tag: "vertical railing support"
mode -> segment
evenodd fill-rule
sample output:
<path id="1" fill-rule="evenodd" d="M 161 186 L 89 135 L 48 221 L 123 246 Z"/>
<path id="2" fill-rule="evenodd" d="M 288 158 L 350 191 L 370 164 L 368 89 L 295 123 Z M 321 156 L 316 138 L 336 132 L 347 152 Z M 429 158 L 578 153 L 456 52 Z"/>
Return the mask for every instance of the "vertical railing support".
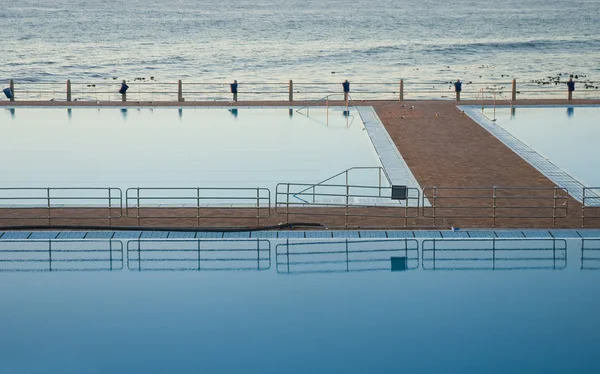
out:
<path id="1" fill-rule="evenodd" d="M 493 203 L 492 209 L 493 223 L 493 227 L 496 227 L 496 217 L 497 199 L 497 190 L 496 186 L 493 186 L 493 199 L 492 203 Z"/>
<path id="2" fill-rule="evenodd" d="M 71 92 L 71 83 L 70 79 L 68 79 L 66 85 L 66 94 L 67 102 L 71 102 L 72 97 Z"/>
<path id="3" fill-rule="evenodd" d="M 51 226 L 51 204 L 50 189 L 48 186 L 46 189 L 47 195 L 46 193 L 47 203 L 47 214 L 48 226 Z"/>
<path id="4" fill-rule="evenodd" d="M 289 80 L 289 84 L 288 88 L 289 94 L 289 101 L 292 102 L 293 102 L 293 81 L 291 80 Z"/>
<path id="5" fill-rule="evenodd" d="M 513 79 L 512 82 L 512 93 L 511 98 L 512 102 L 516 101 L 516 96 L 517 92 L 516 87 L 516 79 Z"/>
<path id="6" fill-rule="evenodd" d="M 178 102 L 182 102 L 184 101 L 183 97 L 182 86 L 182 80 L 178 80 Z"/>
<path id="7" fill-rule="evenodd" d="M 399 85 L 399 101 L 404 101 L 404 86 L 403 79 L 401 79 Z"/>
<path id="8" fill-rule="evenodd" d="M 15 94 L 14 85 L 14 81 L 15 80 L 11 79 L 9 81 L 9 88 L 11 92 L 12 95 L 11 96 L 10 101 L 15 101 Z"/>

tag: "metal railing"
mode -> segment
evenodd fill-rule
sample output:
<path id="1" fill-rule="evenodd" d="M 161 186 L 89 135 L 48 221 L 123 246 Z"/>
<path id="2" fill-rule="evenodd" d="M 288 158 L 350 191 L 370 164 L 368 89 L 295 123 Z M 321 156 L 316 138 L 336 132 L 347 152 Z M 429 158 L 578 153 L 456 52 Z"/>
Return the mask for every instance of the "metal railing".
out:
<path id="1" fill-rule="evenodd" d="M 516 218 L 529 219 L 541 219 L 545 218 L 552 219 L 552 224 L 555 228 L 557 218 L 565 218 L 568 213 L 568 204 L 569 196 L 566 189 L 557 187 L 447 187 L 434 186 L 423 188 L 423 217 L 432 218 L 434 227 L 436 224 L 436 220 L 442 218 L 483 218 L 492 219 L 494 228 L 498 219 Z M 425 207 L 425 198 L 430 202 L 431 207 Z"/>
<path id="2" fill-rule="evenodd" d="M 600 187 L 584 187 L 582 196 L 582 213 L 581 217 L 582 221 L 582 227 L 586 227 L 586 219 L 591 220 L 589 219 L 596 220 L 600 219 Z"/>
<path id="3" fill-rule="evenodd" d="M 123 243 L 118 240 L 94 240 L 90 239 L 72 240 L 62 240 L 58 239 L 44 240 L 29 239 L 25 240 L 4 240 L 0 241 L 0 272 L 41 272 L 64 271 L 108 271 L 121 270 L 123 266 Z"/>
<path id="4" fill-rule="evenodd" d="M 145 240 L 140 239 L 127 241 L 127 269 L 138 271 L 243 271 L 252 270 L 259 271 L 271 269 L 271 245 L 269 240 L 253 239 L 242 240 L 224 239 L 213 240 L 209 239 L 191 239 Z"/>
<path id="5" fill-rule="evenodd" d="M 220 188 L 216 187 L 130 188 L 126 190 L 124 211 L 122 193 L 120 188 L 0 188 L 0 221 L 21 224 L 25 221 L 43 221 L 47 225 L 80 223 L 86 220 L 107 220 L 109 226 L 127 219 L 135 219 L 138 226 L 146 219 L 162 222 L 171 220 L 181 227 L 186 219 L 200 228 L 202 221 L 219 220 L 254 221 L 257 227 L 271 216 L 271 210 L 285 216 L 285 223 L 290 223 L 290 216 L 318 217 L 323 216 L 334 217 L 329 227 L 381 228 L 386 227 L 426 227 L 417 223 L 418 218 L 429 219 L 432 224 L 427 227 L 449 226 L 444 220 L 453 218 L 472 219 L 490 219 L 494 228 L 501 219 L 549 219 L 555 227 L 558 220 L 568 217 L 568 190 L 558 187 L 427 187 L 420 189 L 402 186 L 391 186 L 385 170 L 379 167 L 354 167 L 314 184 L 296 183 L 280 183 L 276 185 L 274 202 L 269 188 Z M 600 188 L 584 187 L 581 215 L 582 228 L 589 224 L 589 220 L 600 219 Z M 352 174 L 375 171 L 373 185 L 352 184 Z M 341 184 L 326 183 L 341 178 Z"/>
<path id="6" fill-rule="evenodd" d="M 15 101 L 121 101 L 125 100 L 136 101 L 168 102 L 173 101 L 231 101 L 233 97 L 229 87 L 230 82 L 159 82 L 155 80 L 127 82 L 129 89 L 124 97 L 119 91 L 122 82 L 118 80 L 95 82 L 53 82 L 21 82 L 17 79 L 10 85 L 13 89 Z M 452 81 L 419 81 L 408 79 L 398 81 L 376 82 L 351 82 L 351 92 L 356 100 L 425 100 L 429 99 L 456 100 Z M 238 95 L 248 101 L 258 100 L 285 101 L 313 101 L 332 94 L 340 95 L 342 89 L 341 82 L 239 82 Z M 482 90 L 504 95 L 511 94 L 516 99 L 567 98 L 566 82 L 547 82 L 535 81 L 514 83 L 510 81 L 474 81 L 463 79 L 462 100 L 479 100 Z M 574 98 L 588 99 L 600 99 L 600 82 L 588 81 L 580 81 Z"/>
<path id="7" fill-rule="evenodd" d="M 379 197 L 381 197 L 381 188 L 391 186 L 392 184 L 388 174 L 383 167 L 352 167 L 325 179 L 306 188 L 297 193 L 299 194 L 303 194 L 308 191 L 312 190 L 313 194 L 312 202 L 315 203 L 314 191 L 316 187 L 324 184 L 328 182 L 332 182 L 339 178 L 339 177 L 344 176 L 344 181 L 346 186 L 351 186 L 351 173 L 356 171 L 377 170 L 377 186 L 380 190 Z"/>
<path id="8" fill-rule="evenodd" d="M 200 187 L 146 188 L 138 187 L 126 189 L 126 217 L 135 218 L 139 227 L 141 219 L 180 219 L 193 218 L 199 228 L 201 220 L 231 218 L 231 212 L 235 210 L 235 218 L 252 219 L 256 221 L 257 226 L 261 225 L 259 221 L 270 217 L 271 203 L 270 190 L 266 188 L 232 188 Z"/>
<path id="9" fill-rule="evenodd" d="M 106 219 L 111 226 L 113 220 L 122 217 L 122 190 L 118 188 L 106 187 L 49 187 L 37 188 L 22 187 L 8 188 L 0 188 L 0 220 L 37 220 L 46 219 L 48 225 L 52 225 L 52 220 L 62 220 L 91 219 L 95 220 Z M 27 208 L 18 210 L 14 208 Z"/>
<path id="10" fill-rule="evenodd" d="M 567 268 L 567 244 L 565 239 L 532 239 L 528 238 L 510 239 L 503 238 L 461 239 L 452 239 L 430 239 L 422 241 L 422 264 L 424 270 L 524 270 L 541 269 L 554 270 Z"/>
<path id="11" fill-rule="evenodd" d="M 600 270 L 600 238 L 582 238 L 581 247 L 581 270 Z"/>
<path id="12" fill-rule="evenodd" d="M 276 185 L 275 211 L 280 214 L 285 214 L 287 223 L 290 223 L 290 215 L 319 216 L 331 216 L 344 217 L 344 228 L 350 227 L 349 217 L 388 218 L 401 219 L 404 223 L 404 227 L 408 227 L 408 218 L 418 218 L 420 195 L 420 190 L 416 188 L 405 187 L 406 198 L 402 200 L 392 200 L 392 187 L 387 187 L 341 184 L 322 184 L 280 183 Z M 370 226 L 363 219 L 360 224 L 354 226 L 365 228 Z M 369 223 L 375 221 L 370 218 Z"/>
<path id="13" fill-rule="evenodd" d="M 288 238 L 285 243 L 276 245 L 276 269 L 278 273 L 283 274 L 334 273 L 357 272 L 388 271 L 400 271 L 413 270 L 419 268 L 418 240 L 405 238 L 405 239 L 361 240 L 341 240 L 290 242 Z"/>

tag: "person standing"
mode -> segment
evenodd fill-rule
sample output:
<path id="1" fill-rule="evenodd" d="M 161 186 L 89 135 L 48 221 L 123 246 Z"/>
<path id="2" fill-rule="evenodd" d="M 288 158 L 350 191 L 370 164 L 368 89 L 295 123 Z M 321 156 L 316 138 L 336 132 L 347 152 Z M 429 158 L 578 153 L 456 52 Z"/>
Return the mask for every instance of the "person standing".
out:
<path id="1" fill-rule="evenodd" d="M 456 95 L 456 101 L 460 101 L 460 93 L 462 90 L 462 84 L 460 80 L 461 79 L 457 79 L 457 80 L 454 84 L 455 91 Z"/>
<path id="2" fill-rule="evenodd" d="M 572 100 L 572 96 L 573 92 L 575 89 L 575 83 L 573 80 L 573 75 L 570 75 L 569 80 L 567 83 L 568 91 L 568 100 Z"/>
<path id="3" fill-rule="evenodd" d="M 230 84 L 230 90 L 233 95 L 233 101 L 236 102 L 237 102 L 238 88 L 238 84 L 237 80 L 234 80 L 233 83 Z"/>
<path id="4" fill-rule="evenodd" d="M 350 91 L 350 83 L 347 79 L 342 83 L 344 95 L 344 100 L 347 104 L 348 100 L 348 96 Z"/>

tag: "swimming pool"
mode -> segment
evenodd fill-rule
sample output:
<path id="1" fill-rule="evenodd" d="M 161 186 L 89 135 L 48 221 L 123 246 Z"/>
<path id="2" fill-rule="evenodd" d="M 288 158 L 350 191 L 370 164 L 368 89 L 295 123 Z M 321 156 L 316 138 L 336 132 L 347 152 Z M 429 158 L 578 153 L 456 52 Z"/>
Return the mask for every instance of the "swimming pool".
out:
<path id="1" fill-rule="evenodd" d="M 600 117 L 600 106 L 574 105 L 570 106 L 529 106 L 486 108 L 482 112 L 480 107 L 460 107 L 480 124 L 559 186 L 567 189 L 572 196 L 581 201 L 583 187 L 600 187 L 600 175 L 597 171 L 597 161 L 600 157 L 600 150 L 597 146 L 597 140 L 600 136 L 600 127 L 597 122 Z"/>
<path id="2" fill-rule="evenodd" d="M 4 144 L 0 151 L 0 158 L 12 161 L 4 164 L 0 187 L 110 187 L 123 189 L 141 187 L 199 187 L 266 188 L 274 195 L 277 183 L 287 182 L 312 185 L 353 167 L 374 169 L 384 167 L 391 178 L 397 178 L 395 171 L 401 170 L 404 185 L 419 187 L 372 108 L 368 107 L 291 108 L 221 107 L 150 108 L 80 107 L 73 108 L 19 107 L 0 111 L 0 123 Z M 378 173 L 365 169 L 349 174 L 348 184 L 370 186 L 378 184 Z M 346 183 L 343 176 L 329 183 Z"/>
<path id="3" fill-rule="evenodd" d="M 537 231 L 543 237 L 525 240 L 521 231 L 476 231 L 486 238 L 441 238 L 447 232 L 415 232 L 412 237 L 390 239 L 318 238 L 277 237 L 216 240 L 212 238 L 167 240 L 137 239 L 95 239 L 87 241 L 51 241 L 35 239 L 16 241 L 0 239 L 0 260 L 26 260 L 7 264 L 32 271 L 0 271 L 0 294 L 0 367 L 7 372 L 43 373 L 48 372 L 164 372 L 195 373 L 200 368 L 206 372 L 321 373 L 394 373 L 400 371 L 428 373 L 595 372 L 598 366 L 596 352 L 600 349 L 597 288 L 600 240 L 557 231 L 554 238 L 547 232 Z M 31 238 L 45 238 L 44 231 L 27 235 Z M 55 271 L 49 272 L 49 253 L 54 260 Z"/>

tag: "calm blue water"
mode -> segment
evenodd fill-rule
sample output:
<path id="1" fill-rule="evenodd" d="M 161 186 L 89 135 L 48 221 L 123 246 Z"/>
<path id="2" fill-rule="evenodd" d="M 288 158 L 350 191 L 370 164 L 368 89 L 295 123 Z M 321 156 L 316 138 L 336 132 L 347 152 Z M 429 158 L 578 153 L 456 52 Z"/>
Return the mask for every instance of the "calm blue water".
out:
<path id="1" fill-rule="evenodd" d="M 340 82 L 345 78 L 357 81 L 395 82 L 400 78 L 443 81 L 459 78 L 466 80 L 508 80 L 508 77 L 526 81 L 560 73 L 577 73 L 598 80 L 600 49 L 600 2 L 596 0 L 576 0 L 568 3 L 556 0 L 487 0 L 415 1 L 399 0 L 316 1 L 231 0 L 219 2 L 204 0 L 145 1 L 22 0 L 3 2 L 0 11 L 2 58 L 0 81 L 14 78 L 21 82 L 34 81 L 91 80 L 149 78 L 164 82 L 182 78 L 186 81 L 228 81 L 234 78 L 243 81 L 307 81 Z"/>
<path id="2" fill-rule="evenodd" d="M 0 149 L 0 158 L 11 159 L 10 165 L 6 165 L 0 187 L 82 187 L 109 186 L 125 189 L 135 187 L 205 187 L 268 188 L 274 194 L 278 183 L 295 183 L 314 184 L 352 167 L 380 167 L 381 163 L 358 112 L 353 108 L 348 115 L 344 115 L 344 108 L 312 109 L 310 111 L 284 108 L 275 109 L 225 107 L 215 108 L 78 108 L 27 107 L 0 110 L 0 128 L 7 143 Z M 349 184 L 377 186 L 379 170 L 359 171 L 350 174 Z M 331 181 L 331 184 L 345 184 L 343 177 Z"/>
<path id="3" fill-rule="evenodd" d="M 0 368 L 3 373 L 196 373 L 200 372 L 287 373 L 388 373 L 409 372 L 432 373 L 499 373 L 516 372 L 539 373 L 597 373 L 600 366 L 597 355 L 600 344 L 598 284 L 598 241 L 585 245 L 595 248 L 582 254 L 597 260 L 582 260 L 581 240 L 568 240 L 568 248 L 556 250 L 554 266 L 548 266 L 548 250 L 496 254 L 497 258 L 513 256 L 512 267 L 530 270 L 497 270 L 455 271 L 433 270 L 430 261 L 393 273 L 386 269 L 367 272 L 345 272 L 343 241 L 340 248 L 311 246 L 312 240 L 290 240 L 302 248 L 288 250 L 285 240 L 271 240 L 271 265 L 262 265 L 261 270 L 187 271 L 141 271 L 124 269 L 110 272 L 83 272 L 21 273 L 0 271 Z M 289 262 L 298 269 L 335 269 L 337 273 L 287 273 L 286 267 Z M 437 255 L 460 263 L 475 252 Z M 490 251 L 486 251 L 487 260 L 479 260 L 483 268 L 491 264 Z M 322 254 L 325 250 L 341 250 L 335 258 Z M 358 255 L 350 254 L 350 271 L 354 265 Z M 143 258 L 162 255 L 142 253 Z M 342 259 L 343 268 L 333 262 Z M 136 243 L 132 257 L 135 266 Z M 382 258 L 374 253 L 372 259 Z"/>
<path id="4" fill-rule="evenodd" d="M 600 137 L 600 127 L 598 127 L 598 118 L 600 118 L 600 107 L 572 107 L 542 107 L 532 108 L 528 107 L 520 108 L 500 108 L 496 110 L 496 124 L 502 127 L 554 164 L 571 175 L 585 186 L 590 187 L 600 186 L 600 173 L 598 173 L 597 161 L 600 157 L 600 151 L 596 143 Z M 493 117 L 493 111 L 486 109 L 486 115 Z"/>

